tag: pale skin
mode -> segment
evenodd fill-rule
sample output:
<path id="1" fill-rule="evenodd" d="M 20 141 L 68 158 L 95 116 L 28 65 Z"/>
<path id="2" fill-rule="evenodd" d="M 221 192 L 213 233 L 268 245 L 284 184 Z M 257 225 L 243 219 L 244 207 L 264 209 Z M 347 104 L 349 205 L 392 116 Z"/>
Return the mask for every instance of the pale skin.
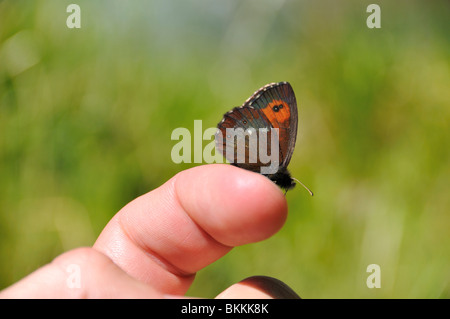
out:
<path id="1" fill-rule="evenodd" d="M 283 192 L 266 177 L 228 165 L 215 164 L 192 168 L 181 172 L 158 188 L 132 201 L 118 212 L 105 227 L 92 247 L 78 248 L 64 253 L 18 282 L 0 292 L 0 298 L 183 298 L 194 279 L 195 273 L 222 257 L 234 247 L 264 240 L 276 233 L 284 224 L 287 214 L 287 204 Z M 220 298 L 293 298 L 298 297 L 288 286 L 273 278 L 257 276 L 248 278 L 231 286 L 216 297 Z M 68 266 L 74 264 L 80 267 L 81 288 L 71 288 L 67 286 Z"/>

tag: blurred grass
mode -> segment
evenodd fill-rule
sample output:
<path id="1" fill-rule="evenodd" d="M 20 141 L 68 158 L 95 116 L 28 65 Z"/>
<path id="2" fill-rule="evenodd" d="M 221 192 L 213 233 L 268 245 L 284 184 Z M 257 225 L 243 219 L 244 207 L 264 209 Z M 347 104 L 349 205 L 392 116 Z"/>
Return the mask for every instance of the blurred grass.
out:
<path id="1" fill-rule="evenodd" d="M 114 213 L 134 198 L 158 186 L 179 171 L 196 164 L 175 165 L 170 158 L 172 129 L 179 127 L 193 128 L 194 119 L 203 119 L 203 128 L 216 126 L 224 112 L 241 103 L 258 87 L 273 81 L 290 81 L 299 100 L 299 133 L 290 171 L 316 193 L 312 199 L 300 188 L 287 193 L 290 212 L 287 223 L 279 233 L 264 242 L 236 248 L 230 254 L 199 273 L 189 295 L 212 297 L 225 287 L 248 276 L 259 274 L 277 277 L 293 287 L 303 298 L 378 298 L 450 298 L 449 179 L 450 61 L 449 2 L 377 1 L 381 8 L 381 29 L 366 28 L 368 1 L 203 1 L 80 1 L 83 28 L 72 31 L 65 26 L 67 1 L 41 1 L 0 1 L 0 288 L 11 284 L 65 250 L 91 244 Z M 373 263 L 381 265 L 381 289 L 366 288 L 366 266 Z"/>

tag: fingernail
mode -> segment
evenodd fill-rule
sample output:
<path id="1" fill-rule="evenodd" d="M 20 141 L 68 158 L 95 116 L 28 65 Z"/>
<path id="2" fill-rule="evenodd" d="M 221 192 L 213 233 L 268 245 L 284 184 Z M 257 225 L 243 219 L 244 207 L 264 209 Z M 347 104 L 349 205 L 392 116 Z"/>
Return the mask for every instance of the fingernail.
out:
<path id="1" fill-rule="evenodd" d="M 283 282 L 277 279 L 271 277 L 265 276 L 253 276 L 245 279 L 240 282 L 242 284 L 248 285 L 255 288 L 265 291 L 267 294 L 276 299 L 302 299 L 299 295 L 287 285 Z"/>

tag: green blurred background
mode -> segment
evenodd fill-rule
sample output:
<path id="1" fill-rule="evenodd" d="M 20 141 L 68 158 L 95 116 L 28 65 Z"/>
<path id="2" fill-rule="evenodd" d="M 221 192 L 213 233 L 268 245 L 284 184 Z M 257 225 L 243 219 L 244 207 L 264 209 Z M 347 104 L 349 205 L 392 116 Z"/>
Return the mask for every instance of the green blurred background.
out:
<path id="1" fill-rule="evenodd" d="M 64 251 L 93 242 L 110 218 L 130 200 L 155 188 L 181 170 L 198 164 L 174 164 L 171 159 L 171 131 L 179 126 L 193 129 L 194 119 L 202 119 L 204 128 L 216 126 L 225 112 L 245 101 L 256 89 L 270 82 L 290 81 L 299 103 L 299 135 L 289 170 L 316 193 L 312 199 L 301 186 L 287 193 L 290 214 L 282 231 L 266 241 L 237 248 L 199 273 L 188 295 L 212 297 L 231 284 L 253 274 L 269 275 L 283 280 L 305 298 L 450 298 L 450 168 L 449 164 L 450 76 L 450 3 L 446 1 L 292 1 L 274 0 L 86 1 L 42 1 L 0 1 L 0 288 L 6 287 Z M 372 2 L 381 6 L 381 29 L 368 29 L 366 7 Z M 81 29 L 68 29 L 66 7 L 73 2 L 81 6 Z M 381 266 L 381 289 L 366 288 L 367 266 L 374 263 Z"/>

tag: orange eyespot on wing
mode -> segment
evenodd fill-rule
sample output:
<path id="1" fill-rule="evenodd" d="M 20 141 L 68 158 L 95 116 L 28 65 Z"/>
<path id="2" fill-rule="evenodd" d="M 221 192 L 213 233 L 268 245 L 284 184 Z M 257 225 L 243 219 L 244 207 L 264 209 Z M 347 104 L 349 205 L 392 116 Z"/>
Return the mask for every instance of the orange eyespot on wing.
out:
<path id="1" fill-rule="evenodd" d="M 262 110 L 274 128 L 284 128 L 289 127 L 291 114 L 289 106 L 285 101 L 279 100 L 273 100 L 264 108 Z"/>

